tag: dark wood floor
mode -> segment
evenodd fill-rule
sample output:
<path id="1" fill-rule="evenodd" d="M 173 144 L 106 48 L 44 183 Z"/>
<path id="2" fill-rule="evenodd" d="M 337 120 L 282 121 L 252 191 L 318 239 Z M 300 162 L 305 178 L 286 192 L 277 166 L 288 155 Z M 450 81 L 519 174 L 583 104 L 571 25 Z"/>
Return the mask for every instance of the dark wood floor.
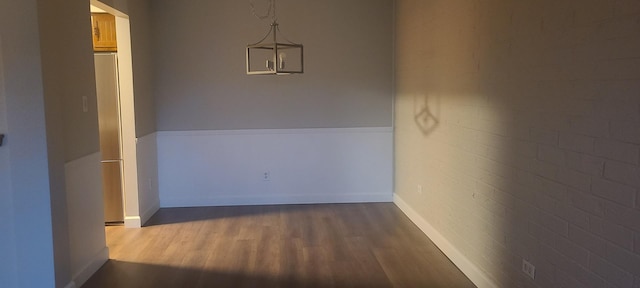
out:
<path id="1" fill-rule="evenodd" d="M 475 287 L 393 203 L 377 203 L 373 204 L 346 204 L 183 208 L 162 209 L 141 229 L 125 229 L 121 227 L 107 227 L 107 240 L 111 259 L 82 287 L 326 287 Z"/>

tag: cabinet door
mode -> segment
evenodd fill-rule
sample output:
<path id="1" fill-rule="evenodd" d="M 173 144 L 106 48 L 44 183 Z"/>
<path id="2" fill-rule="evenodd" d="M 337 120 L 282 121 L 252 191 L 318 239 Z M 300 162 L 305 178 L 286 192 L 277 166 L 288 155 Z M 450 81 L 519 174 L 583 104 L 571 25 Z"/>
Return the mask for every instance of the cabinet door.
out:
<path id="1" fill-rule="evenodd" d="M 92 18 L 92 27 L 93 41 L 94 51 L 106 51 L 113 52 L 117 51 L 116 30 L 115 20 L 115 16 L 107 13 L 92 13 L 91 20 Z"/>

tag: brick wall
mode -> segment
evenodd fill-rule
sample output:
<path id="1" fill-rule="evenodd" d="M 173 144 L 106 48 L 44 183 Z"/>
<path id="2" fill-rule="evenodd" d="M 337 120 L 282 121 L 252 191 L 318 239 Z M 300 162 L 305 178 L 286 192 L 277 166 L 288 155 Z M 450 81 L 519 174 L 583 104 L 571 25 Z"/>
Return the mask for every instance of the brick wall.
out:
<path id="1" fill-rule="evenodd" d="M 640 0 L 475 1 L 455 0 L 396 0 L 396 193 L 485 274 L 501 287 L 640 287 Z M 536 265 L 536 277 L 533 281 L 521 272 L 522 258 Z"/>

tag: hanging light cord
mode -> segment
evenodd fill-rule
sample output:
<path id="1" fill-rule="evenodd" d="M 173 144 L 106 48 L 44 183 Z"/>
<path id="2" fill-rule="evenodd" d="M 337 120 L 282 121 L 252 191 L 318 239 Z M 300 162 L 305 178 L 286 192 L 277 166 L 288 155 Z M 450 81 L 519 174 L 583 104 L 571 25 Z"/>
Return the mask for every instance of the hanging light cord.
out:
<path id="1" fill-rule="evenodd" d="M 270 18 L 274 22 L 276 22 L 277 18 L 276 17 L 276 5 L 275 0 L 267 0 L 268 5 L 267 10 L 264 14 L 259 14 L 257 13 L 255 5 L 254 0 L 250 0 L 249 3 L 252 14 L 257 18 L 261 20 L 264 20 Z"/>
<path id="2" fill-rule="evenodd" d="M 272 22 L 272 26 L 274 26 L 280 34 L 279 35 L 286 41 L 291 44 L 298 44 L 287 39 L 285 35 L 280 31 L 277 21 L 276 12 L 276 0 L 266 0 L 268 4 L 267 11 L 262 15 L 257 13 L 255 5 L 254 0 L 249 0 L 249 3 L 252 14 L 257 18 L 261 20 L 265 20 L 271 18 Z M 256 45 L 262 42 L 268 38 L 272 31 L 269 31 L 261 40 L 251 45 Z"/>

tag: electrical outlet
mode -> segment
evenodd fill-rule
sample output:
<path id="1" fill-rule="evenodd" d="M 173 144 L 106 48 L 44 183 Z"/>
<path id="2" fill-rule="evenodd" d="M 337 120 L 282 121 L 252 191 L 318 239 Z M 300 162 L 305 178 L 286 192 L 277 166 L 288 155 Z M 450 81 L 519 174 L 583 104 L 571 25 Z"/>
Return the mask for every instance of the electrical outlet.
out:
<path id="1" fill-rule="evenodd" d="M 532 279 L 535 279 L 535 266 L 529 262 L 527 260 L 523 259 L 522 266 L 522 271 L 528 276 Z"/>
<path id="2" fill-rule="evenodd" d="M 423 186 L 421 185 L 417 185 L 417 191 L 419 195 L 422 195 L 423 193 Z"/>
<path id="3" fill-rule="evenodd" d="M 271 177 L 270 179 L 270 173 L 269 171 L 265 171 L 264 173 L 263 171 L 263 181 L 270 181 Z"/>

